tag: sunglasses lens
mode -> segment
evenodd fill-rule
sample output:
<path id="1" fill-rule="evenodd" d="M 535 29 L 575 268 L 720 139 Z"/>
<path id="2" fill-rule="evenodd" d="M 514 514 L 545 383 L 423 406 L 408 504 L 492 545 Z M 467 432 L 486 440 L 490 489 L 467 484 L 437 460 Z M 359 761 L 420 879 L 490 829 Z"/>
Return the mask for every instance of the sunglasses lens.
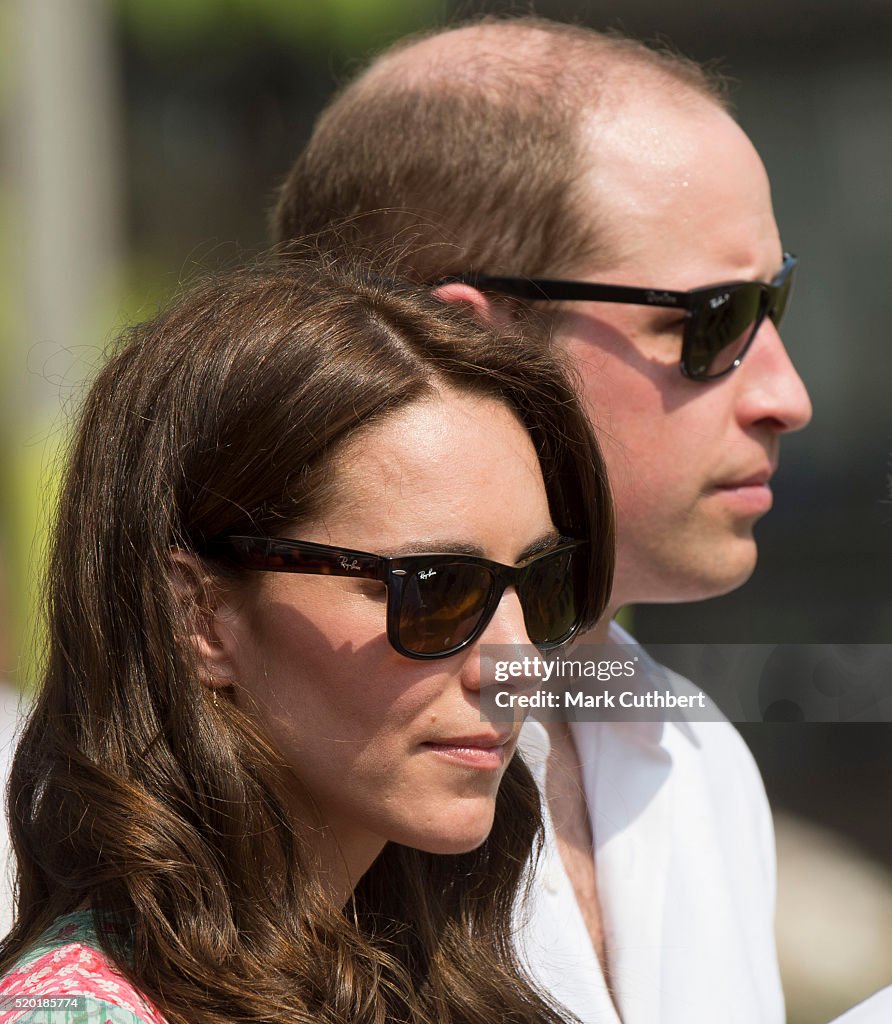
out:
<path id="1" fill-rule="evenodd" d="M 754 329 L 761 316 L 764 291 L 760 283 L 750 282 L 730 286 L 707 297 L 689 321 L 687 335 L 686 370 L 692 378 L 707 378 L 719 376 L 728 371 L 743 354 L 752 338 Z"/>
<path id="2" fill-rule="evenodd" d="M 460 562 L 455 564 L 441 563 L 426 569 L 420 569 L 404 580 L 399 625 L 399 639 L 405 649 L 415 654 L 434 655 L 455 650 L 465 642 L 479 623 L 492 591 L 493 577 L 485 567 Z"/>
<path id="3" fill-rule="evenodd" d="M 793 277 L 792 271 L 784 279 L 774 292 L 772 298 L 768 311 L 768 315 L 775 325 L 779 325 L 784 315 L 792 289 Z"/>
<path id="4" fill-rule="evenodd" d="M 544 555 L 530 563 L 518 588 L 528 637 L 534 645 L 546 647 L 559 643 L 569 635 L 578 622 L 582 600 L 585 567 L 584 560 L 574 549 L 568 549 Z"/>

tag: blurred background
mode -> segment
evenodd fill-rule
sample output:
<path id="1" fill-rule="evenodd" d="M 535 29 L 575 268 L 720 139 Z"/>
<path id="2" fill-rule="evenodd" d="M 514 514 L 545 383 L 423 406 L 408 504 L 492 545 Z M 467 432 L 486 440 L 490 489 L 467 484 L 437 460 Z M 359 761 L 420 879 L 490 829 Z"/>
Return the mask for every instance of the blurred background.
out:
<path id="1" fill-rule="evenodd" d="M 128 321 L 147 316 L 196 269 L 233 262 L 241 248 L 262 249 L 274 192 L 334 88 L 370 54 L 404 33 L 482 12 L 528 11 L 530 5 L 429 0 L 0 0 L 0 556 L 0 677 L 20 691 L 33 685 L 40 642 L 32 627 L 43 537 L 68 418 L 110 338 Z M 635 608 L 630 622 L 643 642 L 892 643 L 892 506 L 889 502 L 892 373 L 890 259 L 892 232 L 892 6 L 871 0 L 715 1 L 706 8 L 692 0 L 625 0 L 620 4 L 538 1 L 536 13 L 670 41 L 689 57 L 716 62 L 732 79 L 736 111 L 769 168 L 784 244 L 801 257 L 801 271 L 783 335 L 815 402 L 811 428 L 785 442 L 773 513 L 759 526 L 760 565 L 752 581 L 731 596 L 695 605 Z M 826 725 L 772 722 L 741 727 L 759 762 L 777 816 L 781 879 L 779 931 L 791 1024 L 824 1021 L 892 980 L 892 725 Z"/>

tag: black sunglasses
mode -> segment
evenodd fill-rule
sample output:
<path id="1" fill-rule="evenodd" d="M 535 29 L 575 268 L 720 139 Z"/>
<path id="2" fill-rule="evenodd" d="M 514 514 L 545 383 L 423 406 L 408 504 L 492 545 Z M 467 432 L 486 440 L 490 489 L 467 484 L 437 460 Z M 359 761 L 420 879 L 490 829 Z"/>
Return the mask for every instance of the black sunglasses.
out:
<path id="1" fill-rule="evenodd" d="M 738 367 L 766 316 L 779 325 L 786 307 L 798 258 L 785 252 L 781 270 L 770 283 L 755 281 L 738 281 L 712 285 L 687 291 L 674 291 L 606 284 L 536 278 L 488 276 L 475 274 L 459 275 L 443 279 L 440 284 L 455 282 L 467 283 L 484 291 L 489 290 L 532 301 L 596 301 L 683 309 L 687 311 L 680 364 L 683 374 L 694 381 L 714 380 Z"/>
<path id="2" fill-rule="evenodd" d="M 378 580 L 387 586 L 387 638 L 394 649 L 402 655 L 418 659 L 447 658 L 473 643 L 488 626 L 507 587 L 514 585 L 522 607 L 527 635 L 535 646 L 548 650 L 570 641 L 580 627 L 582 610 L 586 603 L 586 559 L 578 557 L 586 542 L 562 538 L 556 547 L 509 566 L 472 555 L 439 553 L 388 557 L 321 544 L 276 538 L 248 536 L 226 536 L 209 541 L 202 550 L 210 557 L 251 570 L 336 576 Z"/>

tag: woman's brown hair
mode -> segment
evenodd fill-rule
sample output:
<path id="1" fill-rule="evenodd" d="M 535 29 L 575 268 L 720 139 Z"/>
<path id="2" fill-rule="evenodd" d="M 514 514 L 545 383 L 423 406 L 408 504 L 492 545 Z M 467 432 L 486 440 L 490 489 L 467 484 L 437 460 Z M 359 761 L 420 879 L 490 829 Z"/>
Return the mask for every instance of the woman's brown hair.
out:
<path id="1" fill-rule="evenodd" d="M 482 847 L 460 856 L 435 856 L 389 843 L 359 884 L 347 908 L 336 907 L 313 881 L 299 835 L 286 811 L 277 755 L 249 718 L 228 701 L 212 702 L 188 640 L 200 596 L 177 585 L 170 552 L 199 553 L 204 539 L 227 533 L 274 534 L 285 525 L 322 513 L 331 494 L 331 460 L 357 430 L 443 387 L 494 396 L 515 410 L 536 445 L 555 524 L 561 531 L 590 540 L 587 622 L 600 616 L 609 593 L 613 561 L 612 507 L 599 452 L 572 390 L 546 347 L 475 326 L 460 312 L 367 273 L 306 262 L 250 270 L 200 286 L 155 320 L 132 329 L 90 389 L 70 453 L 51 551 L 47 599 L 49 642 L 43 682 L 16 756 L 10 782 L 11 833 L 18 863 L 17 922 L 0 949 L 0 971 L 7 970 L 57 917 L 83 906 L 92 908 L 100 942 L 119 968 L 174 1024 L 279 1020 L 291 1022 L 405 1022 L 556 1021 L 560 1019 L 521 977 L 511 946 L 513 906 L 539 827 L 538 791 L 519 756 L 509 766 L 498 794 L 494 828 Z M 123 920 L 129 937 L 123 945 L 116 936 Z"/>

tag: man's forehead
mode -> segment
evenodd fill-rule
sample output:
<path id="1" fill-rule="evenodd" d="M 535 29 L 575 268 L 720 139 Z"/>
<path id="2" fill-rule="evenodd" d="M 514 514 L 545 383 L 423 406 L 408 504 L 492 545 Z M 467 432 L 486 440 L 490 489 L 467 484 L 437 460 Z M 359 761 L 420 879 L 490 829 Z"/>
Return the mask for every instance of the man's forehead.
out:
<path id="1" fill-rule="evenodd" d="M 680 260 L 689 259 L 690 282 L 670 279 L 657 282 L 663 287 L 689 288 L 733 276 L 771 277 L 779 268 L 781 255 L 767 175 L 760 159 L 746 135 L 727 113 L 708 99 L 690 93 L 675 95 L 639 84 L 588 112 L 580 128 L 586 166 L 580 181 L 580 198 L 587 211 L 593 207 L 595 230 L 614 240 L 612 266 L 651 266 L 658 273 L 674 254 Z"/>

